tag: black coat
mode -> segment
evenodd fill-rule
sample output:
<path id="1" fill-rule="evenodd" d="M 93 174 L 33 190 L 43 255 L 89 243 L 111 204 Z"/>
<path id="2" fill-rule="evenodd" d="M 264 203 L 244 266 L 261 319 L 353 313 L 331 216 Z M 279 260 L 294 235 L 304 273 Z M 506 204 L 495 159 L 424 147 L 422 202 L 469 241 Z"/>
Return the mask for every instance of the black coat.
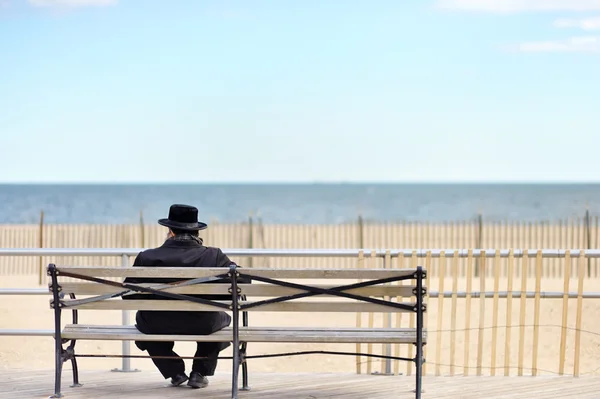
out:
<path id="1" fill-rule="evenodd" d="M 230 324 L 231 318 L 227 313 L 220 311 L 209 312 L 181 311 L 138 311 L 136 315 L 136 327 L 144 334 L 190 334 L 207 335 L 220 330 Z M 178 241 L 174 240 L 166 240 L 164 244 L 160 247 L 143 251 L 136 257 L 133 266 L 155 267 L 166 266 L 191 267 L 219 267 L 228 268 L 232 262 L 219 248 L 207 247 L 193 240 Z M 133 278 L 129 277 L 125 279 L 125 283 L 170 283 L 185 280 L 180 278 Z M 123 299 L 154 299 L 159 300 L 168 298 L 145 294 L 127 296 Z M 230 299 L 230 296 L 216 296 L 201 296 L 206 299 Z"/>

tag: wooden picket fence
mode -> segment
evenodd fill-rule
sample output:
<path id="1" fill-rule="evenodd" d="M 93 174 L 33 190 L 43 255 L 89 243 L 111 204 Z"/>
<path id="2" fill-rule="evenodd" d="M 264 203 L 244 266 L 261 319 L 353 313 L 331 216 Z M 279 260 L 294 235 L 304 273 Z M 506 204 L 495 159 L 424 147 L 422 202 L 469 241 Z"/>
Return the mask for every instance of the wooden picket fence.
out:
<path id="1" fill-rule="evenodd" d="M 559 269 L 572 271 L 561 274 L 562 278 L 543 277 L 543 251 L 524 251 L 523 256 L 516 257 L 511 249 L 507 258 L 502 259 L 499 250 L 491 250 L 492 257 L 475 258 L 469 249 L 468 256 L 459 258 L 458 252 L 443 253 L 437 258 L 427 252 L 425 257 L 417 257 L 417 251 L 407 257 L 391 258 L 388 251 L 386 264 L 393 268 L 424 266 L 428 272 L 426 285 L 428 290 L 427 307 L 424 323 L 428 331 L 428 342 L 425 348 L 425 373 L 439 375 L 516 375 L 569 374 L 577 376 L 599 372 L 597 358 L 600 345 L 600 292 L 592 292 L 600 280 L 587 276 L 588 257 L 582 256 L 572 257 L 570 249 L 566 251 L 565 258 L 557 258 Z M 384 314 L 359 314 L 356 323 L 357 327 L 415 327 L 415 315 L 395 313 L 392 321 Z M 386 345 L 357 344 L 357 352 L 413 358 L 415 352 L 412 346 L 398 345 L 386 352 Z M 372 358 L 357 358 L 356 373 L 386 373 L 386 361 Z M 393 360 L 392 374 L 413 374 L 413 363 Z M 373 268 L 377 262 L 374 255 L 360 253 L 358 261 L 359 267 Z M 503 259 L 508 263 L 508 272 L 504 277 L 501 272 Z M 466 277 L 460 277 L 460 266 L 466 266 Z"/>
<path id="2" fill-rule="evenodd" d="M 228 248 L 260 248 L 283 249 L 305 248 L 322 249 L 385 248 L 506 248 L 599 248 L 600 240 L 598 217 L 588 217 L 555 222 L 519 223 L 500 222 L 496 223 L 484 223 L 480 220 L 436 224 L 424 223 L 366 223 L 359 219 L 357 223 L 330 225 L 280 225 L 256 223 L 251 219 L 246 223 L 228 224 L 212 223 L 201 233 L 206 245 Z M 146 248 L 160 246 L 165 239 L 166 229 L 158 225 L 77 225 L 43 224 L 43 217 L 40 225 L 0 225 L 0 248 Z M 120 265 L 121 259 L 117 257 L 43 257 L 0 257 L 0 275 L 36 273 L 51 261 L 66 265 Z M 234 258 L 239 264 L 274 267 L 352 267 L 357 261 L 349 259 L 296 258 Z M 542 266 L 542 276 L 562 277 L 563 269 L 557 259 L 543 259 Z M 598 277 L 599 271 L 597 259 L 590 259 L 586 267 L 587 275 Z M 506 277 L 509 266 L 506 258 L 500 261 L 500 274 Z M 458 270 L 459 276 L 466 277 L 466 266 L 460 263 Z M 375 267 L 383 267 L 381 261 Z"/>

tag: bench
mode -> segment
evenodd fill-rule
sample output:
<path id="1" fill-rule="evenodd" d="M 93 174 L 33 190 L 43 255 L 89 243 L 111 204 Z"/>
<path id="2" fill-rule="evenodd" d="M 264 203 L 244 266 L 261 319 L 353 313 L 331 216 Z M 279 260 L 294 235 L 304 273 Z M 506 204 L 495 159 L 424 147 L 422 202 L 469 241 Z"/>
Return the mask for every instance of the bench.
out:
<path id="1" fill-rule="evenodd" d="M 241 365 L 243 381 L 242 391 L 248 389 L 247 360 L 254 356 L 246 356 L 247 344 L 252 342 L 409 344 L 416 346 L 416 356 L 412 358 L 372 355 L 376 357 L 414 362 L 416 370 L 416 398 L 421 398 L 421 381 L 423 358 L 423 347 L 427 341 L 426 331 L 423 327 L 423 315 L 426 310 L 424 299 L 426 292 L 424 285 L 425 271 L 421 267 L 410 269 L 308 269 L 242 268 L 233 264 L 228 268 L 150 267 L 60 267 L 50 263 L 47 269 L 50 280 L 49 289 L 52 294 L 50 305 L 55 315 L 55 391 L 53 397 L 61 397 L 61 378 L 63 362 L 71 361 L 73 372 L 73 386 L 80 386 L 76 358 L 94 355 L 76 355 L 75 344 L 77 340 L 199 341 L 230 342 L 233 349 L 232 398 L 238 399 L 239 370 Z M 135 326 L 111 325 L 78 325 L 78 310 L 111 310 L 228 311 L 232 317 L 232 325 L 211 335 L 147 335 L 138 331 Z M 416 328 L 342 328 L 312 327 L 252 327 L 248 325 L 248 311 L 271 312 L 355 312 L 384 313 L 407 312 L 416 314 Z M 167 284 L 127 284 L 120 282 L 127 277 L 177 278 L 178 282 Z M 73 310 L 73 323 L 61 328 L 61 314 L 63 310 Z M 162 300 L 136 299 L 121 300 L 130 294 L 161 296 Z M 229 300 L 208 300 L 194 295 L 218 295 Z M 369 356 L 365 354 L 313 351 L 294 354 L 323 353 Z M 414 279 L 414 285 L 396 285 L 391 283 Z M 330 280 L 352 280 L 347 285 L 332 284 Z M 289 280 L 311 280 L 311 285 L 294 283 Z M 64 281 L 64 278 L 77 279 L 85 282 Z"/>

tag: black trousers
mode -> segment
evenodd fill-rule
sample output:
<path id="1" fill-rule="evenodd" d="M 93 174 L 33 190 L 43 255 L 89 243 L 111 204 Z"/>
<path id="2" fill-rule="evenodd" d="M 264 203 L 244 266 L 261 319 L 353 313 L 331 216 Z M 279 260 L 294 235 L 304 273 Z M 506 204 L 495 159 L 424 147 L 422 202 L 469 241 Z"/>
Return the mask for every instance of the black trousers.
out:
<path id="1" fill-rule="evenodd" d="M 184 312 L 162 311 L 138 311 L 136 315 L 136 326 L 139 331 L 145 334 L 189 335 L 208 335 L 220 330 L 230 324 L 231 318 L 226 312 Z M 191 371 L 196 371 L 204 376 L 213 376 L 216 368 L 219 352 L 230 346 L 231 342 L 198 342 L 195 357 L 203 357 L 207 359 L 195 359 Z M 143 351 L 148 351 L 150 356 L 161 356 L 178 357 L 179 355 L 173 351 L 174 341 L 135 341 L 136 346 Z M 154 363 L 166 380 L 186 371 L 183 359 L 153 359 Z"/>
<path id="2" fill-rule="evenodd" d="M 203 342 L 198 342 L 196 352 L 194 357 L 206 357 L 209 359 L 194 359 L 192 367 L 192 371 L 197 372 L 204 376 L 210 376 L 214 375 L 218 360 L 217 359 L 219 353 L 222 349 L 223 343 Z M 165 379 L 174 377 L 178 374 L 183 374 L 185 371 L 185 365 L 183 359 L 159 359 L 153 358 L 152 360 Z M 173 350 L 174 346 L 174 342 L 155 342 L 145 342 L 144 345 L 150 356 L 171 356 L 178 357 L 179 355 Z"/>

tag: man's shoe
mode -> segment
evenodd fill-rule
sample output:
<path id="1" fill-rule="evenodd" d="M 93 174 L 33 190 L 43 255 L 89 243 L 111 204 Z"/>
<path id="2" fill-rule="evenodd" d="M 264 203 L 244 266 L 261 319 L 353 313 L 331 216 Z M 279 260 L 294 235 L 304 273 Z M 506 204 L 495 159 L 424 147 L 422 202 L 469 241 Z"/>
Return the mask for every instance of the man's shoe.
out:
<path id="1" fill-rule="evenodd" d="M 184 374 L 177 374 L 177 375 L 171 378 L 171 384 L 175 386 L 178 386 L 188 380 L 188 377 Z"/>
<path id="2" fill-rule="evenodd" d="M 195 389 L 207 387 L 209 382 L 207 378 L 206 377 L 201 375 L 200 373 L 192 371 L 187 385 Z"/>

